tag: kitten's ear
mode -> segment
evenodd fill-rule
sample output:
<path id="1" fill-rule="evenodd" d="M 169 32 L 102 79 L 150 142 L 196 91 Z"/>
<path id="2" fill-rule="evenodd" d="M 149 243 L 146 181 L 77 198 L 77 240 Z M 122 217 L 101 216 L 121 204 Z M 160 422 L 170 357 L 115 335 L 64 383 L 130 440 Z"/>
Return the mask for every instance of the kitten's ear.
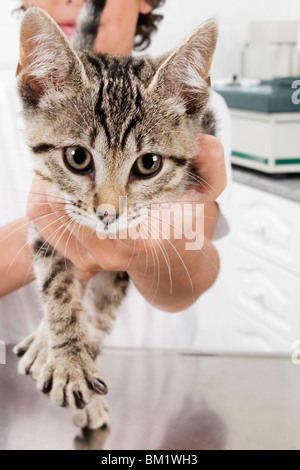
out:
<path id="1" fill-rule="evenodd" d="M 150 85 L 150 89 L 155 89 L 159 92 L 162 92 L 169 97 L 178 97 L 185 104 L 187 114 L 192 114 L 197 111 L 207 96 L 210 85 L 210 70 L 217 43 L 218 35 L 218 26 L 216 20 L 210 20 L 203 24 L 183 43 L 160 64 L 154 79 Z"/>
<path id="2" fill-rule="evenodd" d="M 51 89 L 62 90 L 68 83 L 74 74 L 83 73 L 83 67 L 76 54 L 72 49 L 67 39 L 61 31 L 59 27 L 54 21 L 46 12 L 39 8 L 33 7 L 28 10 L 25 15 L 21 26 L 20 41 L 20 60 L 17 71 L 19 78 L 19 86 L 22 96 L 33 104 L 37 104 L 44 94 Z"/>

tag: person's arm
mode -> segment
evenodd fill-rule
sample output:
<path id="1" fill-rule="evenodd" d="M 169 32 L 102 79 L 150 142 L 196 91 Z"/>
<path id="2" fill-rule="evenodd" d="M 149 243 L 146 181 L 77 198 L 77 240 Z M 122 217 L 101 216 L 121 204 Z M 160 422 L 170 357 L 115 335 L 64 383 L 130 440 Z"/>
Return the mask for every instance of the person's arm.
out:
<path id="1" fill-rule="evenodd" d="M 173 248 L 167 242 L 164 246 L 168 255 L 168 261 L 172 267 L 172 293 L 170 289 L 170 279 L 169 270 L 165 258 L 159 248 L 156 249 L 158 260 L 155 261 L 156 265 L 145 274 L 145 268 L 139 265 L 134 269 L 129 272 L 131 279 L 144 298 L 157 308 L 166 312 L 174 313 L 187 309 L 205 292 L 213 285 L 216 280 L 219 273 L 220 265 L 219 255 L 212 241 L 214 230 L 219 213 L 219 209 L 217 203 L 207 204 L 204 210 L 205 214 L 205 223 L 204 228 L 205 238 L 203 246 L 201 250 L 186 251 L 186 244 L 190 241 L 184 238 L 181 240 L 172 240 Z M 155 266 L 159 263 L 160 269 L 159 285 Z"/>
<path id="2" fill-rule="evenodd" d="M 34 280 L 34 275 L 32 263 L 32 251 L 28 241 L 28 229 L 30 222 L 26 217 L 24 217 L 0 228 L 0 298 L 1 298 L 29 283 Z"/>

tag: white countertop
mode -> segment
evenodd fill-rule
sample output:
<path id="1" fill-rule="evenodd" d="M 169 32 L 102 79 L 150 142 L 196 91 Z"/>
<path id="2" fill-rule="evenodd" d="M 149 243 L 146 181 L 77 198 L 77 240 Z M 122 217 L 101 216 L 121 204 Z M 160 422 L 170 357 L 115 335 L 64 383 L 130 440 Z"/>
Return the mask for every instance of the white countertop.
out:
<path id="1" fill-rule="evenodd" d="M 8 351 L 7 366 L 0 366 L 0 450 L 38 449 L 77 450 L 99 449 L 108 450 L 142 450 L 251 449 L 300 449 L 299 431 L 300 413 L 300 366 L 294 366 L 289 358 L 227 356 L 209 356 L 193 353 L 180 353 L 156 351 L 124 350 L 106 350 L 100 360 L 101 366 L 107 376 L 109 388 L 108 402 L 111 409 L 111 427 L 83 436 L 81 431 L 72 425 L 70 410 L 57 408 L 35 388 L 35 384 L 30 378 L 17 375 L 17 359 Z"/>

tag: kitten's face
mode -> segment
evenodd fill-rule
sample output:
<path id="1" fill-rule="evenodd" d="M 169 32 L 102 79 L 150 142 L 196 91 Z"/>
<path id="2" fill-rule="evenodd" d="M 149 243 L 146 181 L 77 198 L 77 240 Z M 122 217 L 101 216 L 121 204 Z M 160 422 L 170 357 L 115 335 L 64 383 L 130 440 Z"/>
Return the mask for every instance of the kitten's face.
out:
<path id="1" fill-rule="evenodd" d="M 96 57 L 88 53 L 76 54 L 51 20 L 40 9 L 26 14 L 21 35 L 21 62 L 19 68 L 19 90 L 23 100 L 29 144 L 35 158 L 35 168 L 37 175 L 54 189 L 57 196 L 65 198 L 67 211 L 70 217 L 77 222 L 95 229 L 111 232 L 139 224 L 145 216 L 150 203 L 177 202 L 190 184 L 189 174 L 192 169 L 192 159 L 196 155 L 202 120 L 209 95 L 209 88 L 204 76 L 205 68 L 204 59 L 199 50 L 199 33 L 191 38 L 168 59 L 155 62 L 149 59 L 133 59 L 104 56 Z M 205 51 L 211 43 L 211 58 L 217 37 L 214 22 L 205 33 L 213 38 L 205 37 Z M 196 78 L 195 61 L 198 54 L 200 63 Z"/>

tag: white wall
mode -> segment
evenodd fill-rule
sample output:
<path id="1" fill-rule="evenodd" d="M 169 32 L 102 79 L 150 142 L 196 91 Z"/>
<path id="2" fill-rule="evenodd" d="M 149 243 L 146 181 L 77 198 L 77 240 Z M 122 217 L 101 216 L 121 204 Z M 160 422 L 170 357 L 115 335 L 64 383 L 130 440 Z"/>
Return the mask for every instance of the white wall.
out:
<path id="1" fill-rule="evenodd" d="M 16 68 L 18 53 L 18 47 L 19 25 L 18 15 L 12 15 L 12 11 L 22 3 L 18 0 L 1 0 L 0 3 L 0 69 L 8 69 Z"/>
<path id="2" fill-rule="evenodd" d="M 174 47 L 187 35 L 203 21 L 213 17 L 219 21 L 220 27 L 220 34 L 219 45 L 216 54 L 211 76 L 218 77 L 230 76 L 241 71 L 242 57 L 242 47 L 239 40 L 240 28 L 249 21 L 256 20 L 295 20 L 300 19 L 300 4 L 299 0 L 205 0 L 166 0 L 166 4 L 161 11 L 165 14 L 165 18 L 150 50 L 151 54 L 157 54 L 163 50 L 165 51 Z"/>
<path id="3" fill-rule="evenodd" d="M 152 55 L 157 55 L 174 47 L 196 27 L 203 21 L 208 18 L 214 17 L 218 19 L 220 24 L 220 39 L 213 69 L 213 76 L 218 77 L 228 76 L 241 71 L 241 54 L 242 50 L 239 40 L 239 28 L 246 22 L 252 20 L 281 19 L 300 19 L 300 0 L 208 0 L 166 0 L 166 4 L 162 10 L 165 16 L 159 32 L 155 38 L 149 51 Z M 1 0 L 0 5 L 0 62 L 10 62 L 11 68 L 15 62 L 18 48 L 18 19 L 11 16 L 11 10 L 19 5 L 18 0 Z"/>

